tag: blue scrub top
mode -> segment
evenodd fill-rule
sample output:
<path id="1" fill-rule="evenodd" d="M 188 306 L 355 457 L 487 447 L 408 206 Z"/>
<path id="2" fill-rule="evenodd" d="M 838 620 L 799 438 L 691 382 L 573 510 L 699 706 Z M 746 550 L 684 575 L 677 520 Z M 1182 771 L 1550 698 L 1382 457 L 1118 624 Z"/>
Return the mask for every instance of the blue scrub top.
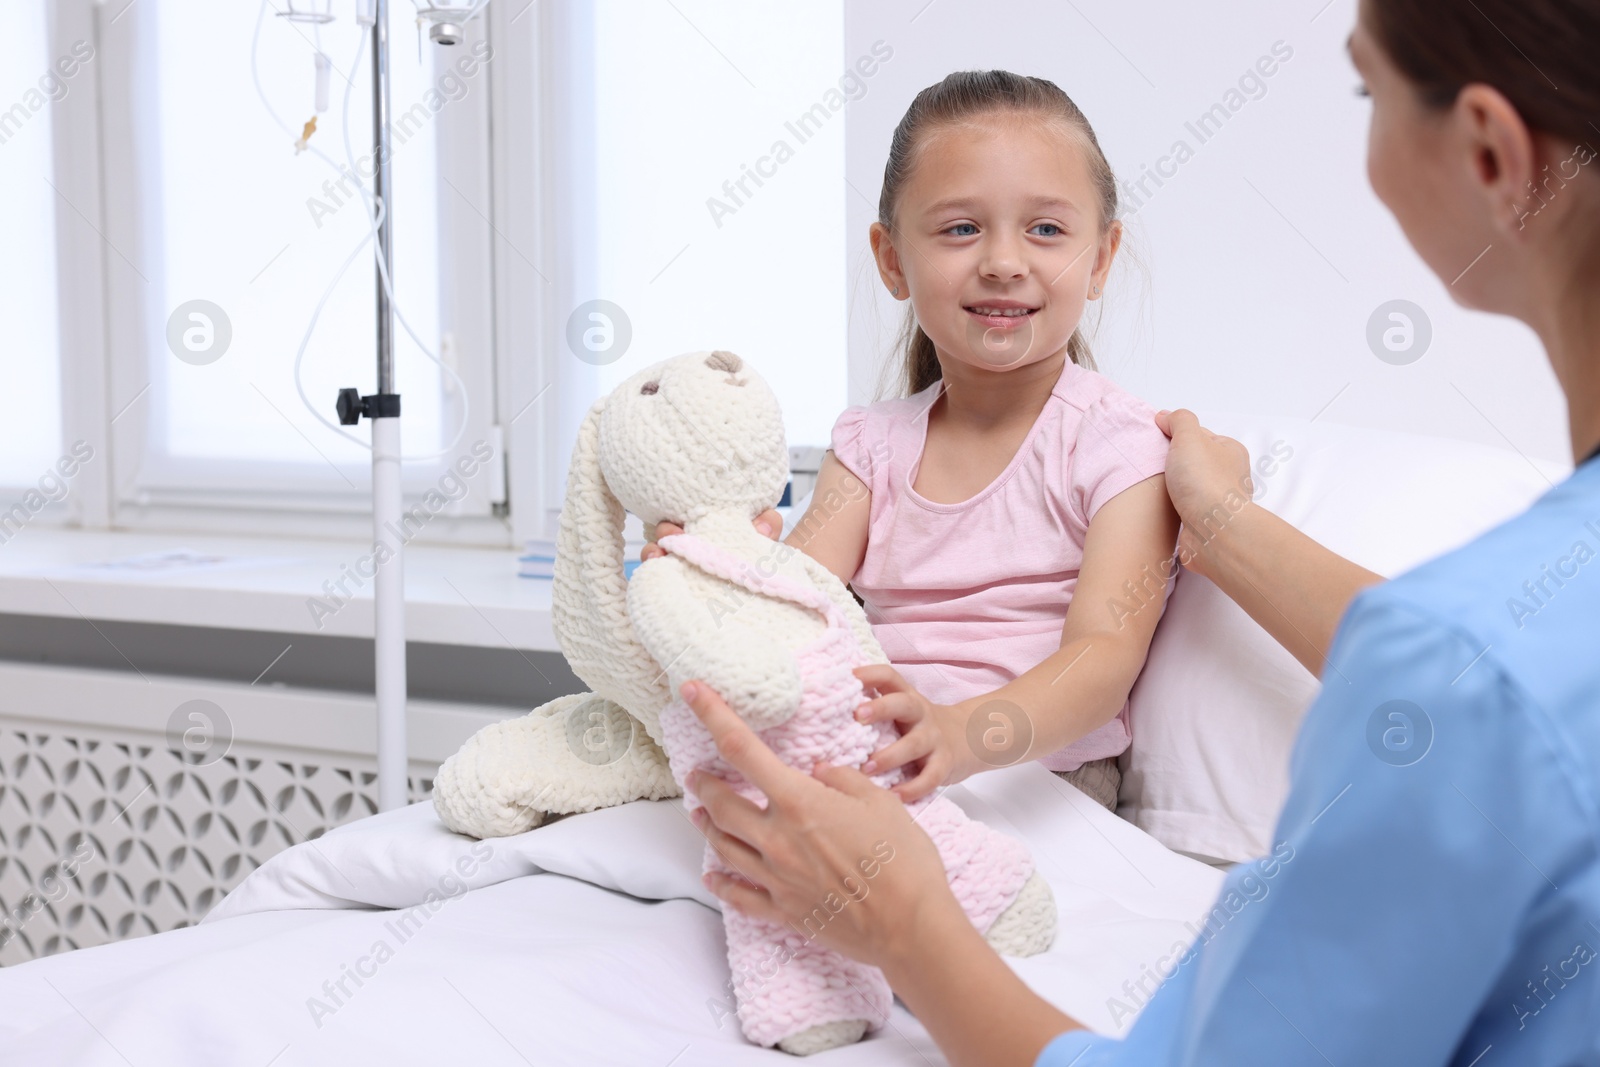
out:
<path id="1" fill-rule="evenodd" d="M 1179 944 L 1160 966 L 1165 978 L 1124 1040 L 1069 1031 L 1044 1048 L 1037 1067 L 1123 1065 L 1498 1067 L 1600 1065 L 1600 526 L 1600 460 L 1592 460 L 1521 516 L 1442 559 L 1363 592 L 1353 601 L 1331 648 L 1321 693 L 1304 720 L 1292 754 L 1290 795 L 1278 823 L 1271 857 L 1235 867 L 1192 949 Z"/>

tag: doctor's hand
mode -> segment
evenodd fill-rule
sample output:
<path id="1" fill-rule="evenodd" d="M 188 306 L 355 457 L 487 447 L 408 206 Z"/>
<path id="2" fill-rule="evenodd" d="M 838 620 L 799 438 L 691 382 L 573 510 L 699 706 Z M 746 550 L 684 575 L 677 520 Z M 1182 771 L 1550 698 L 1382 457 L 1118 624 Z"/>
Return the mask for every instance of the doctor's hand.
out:
<path id="1" fill-rule="evenodd" d="M 653 539 L 642 548 L 640 555 L 641 563 L 664 555 L 667 551 L 655 543 L 663 537 L 683 533 L 683 527 L 669 521 L 662 521 L 656 525 Z M 753 525 L 761 534 L 774 540 L 780 539 L 783 526 L 783 516 L 775 509 L 768 509 L 753 520 Z"/>
<path id="2" fill-rule="evenodd" d="M 715 775 L 697 771 L 686 784 L 705 807 L 694 812 L 695 823 L 736 875 L 707 874 L 706 885 L 719 899 L 740 912 L 792 927 L 828 947 L 867 964 L 881 967 L 919 951 L 921 923 L 966 919 L 949 888 L 944 865 L 934 845 L 897 798 L 852 768 L 818 766 L 811 775 L 783 763 L 714 691 L 699 681 L 684 684 L 681 694 L 712 735 L 721 758 L 764 793 L 768 801 L 765 810 L 741 796 Z"/>
<path id="3" fill-rule="evenodd" d="M 1204 575 L 1206 541 L 1221 528 L 1214 518 L 1207 533 L 1207 520 L 1220 513 L 1223 523 L 1253 498 L 1249 451 L 1238 441 L 1206 430 L 1190 410 L 1161 411 L 1155 416 L 1158 427 L 1172 439 L 1165 472 L 1167 491 L 1182 522 L 1179 544 L 1180 558 L 1185 565 Z"/>

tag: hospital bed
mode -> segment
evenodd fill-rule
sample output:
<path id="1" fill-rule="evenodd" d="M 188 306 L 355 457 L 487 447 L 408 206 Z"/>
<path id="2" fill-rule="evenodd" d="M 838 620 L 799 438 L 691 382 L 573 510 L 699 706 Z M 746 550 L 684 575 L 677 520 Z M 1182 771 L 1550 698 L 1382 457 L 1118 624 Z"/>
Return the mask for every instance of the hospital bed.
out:
<path id="1" fill-rule="evenodd" d="M 249 876 L 197 926 L 45 958 L 0 971 L 0 1046 L 5 1064 L 141 1065 L 442 1063 L 691 1065 L 778 1063 L 785 1054 L 748 1045 L 734 1018 L 717 903 L 699 884 L 702 840 L 677 801 L 644 802 L 557 820 L 517 837 L 477 842 L 446 832 L 427 802 L 356 821 L 278 854 Z M 1270 851 L 1272 821 L 1286 789 L 1287 750 L 1316 682 L 1207 581 L 1182 575 L 1132 698 L 1134 739 L 1117 816 L 1033 763 L 989 773 L 948 790 L 967 813 L 1026 841 L 1059 904 L 1060 928 L 1051 951 L 1010 965 L 1043 996 L 1099 1032 L 1125 1033 L 1163 975 L 1209 921 L 1225 864 Z M 1209 425 L 1245 440 L 1255 458 L 1259 501 L 1320 540 L 1381 573 L 1395 573 L 1461 542 L 1521 509 L 1563 471 L 1502 450 L 1321 424 L 1207 415 Z M 900 1005 L 864 1043 L 823 1054 L 827 1064 L 942 1064 L 942 1057 L 920 1024 Z"/>

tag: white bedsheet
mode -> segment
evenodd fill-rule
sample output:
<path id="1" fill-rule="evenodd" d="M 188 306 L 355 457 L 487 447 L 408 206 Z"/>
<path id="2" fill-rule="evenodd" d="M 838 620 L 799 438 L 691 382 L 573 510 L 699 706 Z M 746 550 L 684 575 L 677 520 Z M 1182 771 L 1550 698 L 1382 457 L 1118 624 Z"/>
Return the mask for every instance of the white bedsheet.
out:
<path id="1" fill-rule="evenodd" d="M 743 1042 L 724 987 L 728 979 L 719 916 L 699 881 L 702 841 L 676 801 L 634 804 L 559 821 L 517 837 L 479 843 L 446 832 L 427 803 L 359 821 L 280 854 L 248 878 L 197 927 L 52 957 L 0 971 L 0 1057 L 7 1065 L 99 1065 L 175 1067 L 407 1064 L 613 1064 L 643 1067 L 796 1062 Z M 1215 898 L 1222 874 L 1168 850 L 1032 763 L 982 776 L 948 793 L 971 815 L 1028 841 L 1061 909 L 1060 931 L 1051 952 L 1012 965 L 1041 994 L 1098 1031 L 1126 1031 L 1124 983 L 1144 978 L 1177 942 L 1188 942 Z M 887 1026 L 861 1044 L 822 1055 L 818 1065 L 892 1064 L 916 1067 L 945 1062 L 922 1027 L 897 1003 Z M 431 890 L 439 903 L 400 928 L 398 909 L 423 902 Z M 460 885 L 453 877 L 458 862 L 476 869 Z"/>

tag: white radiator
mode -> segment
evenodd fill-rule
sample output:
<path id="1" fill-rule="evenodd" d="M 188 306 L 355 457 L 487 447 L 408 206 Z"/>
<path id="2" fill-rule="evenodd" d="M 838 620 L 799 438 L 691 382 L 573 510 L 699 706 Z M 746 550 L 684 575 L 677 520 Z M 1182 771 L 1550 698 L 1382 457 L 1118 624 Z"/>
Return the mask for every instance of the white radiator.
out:
<path id="1" fill-rule="evenodd" d="M 283 849 L 376 811 L 375 715 L 371 699 L 319 691 L 46 666 L 0 664 L 0 965 L 191 925 L 263 861 Z M 482 725 L 516 714 L 509 709 L 412 701 L 409 706 L 411 801 L 427 797 L 437 765 Z"/>

